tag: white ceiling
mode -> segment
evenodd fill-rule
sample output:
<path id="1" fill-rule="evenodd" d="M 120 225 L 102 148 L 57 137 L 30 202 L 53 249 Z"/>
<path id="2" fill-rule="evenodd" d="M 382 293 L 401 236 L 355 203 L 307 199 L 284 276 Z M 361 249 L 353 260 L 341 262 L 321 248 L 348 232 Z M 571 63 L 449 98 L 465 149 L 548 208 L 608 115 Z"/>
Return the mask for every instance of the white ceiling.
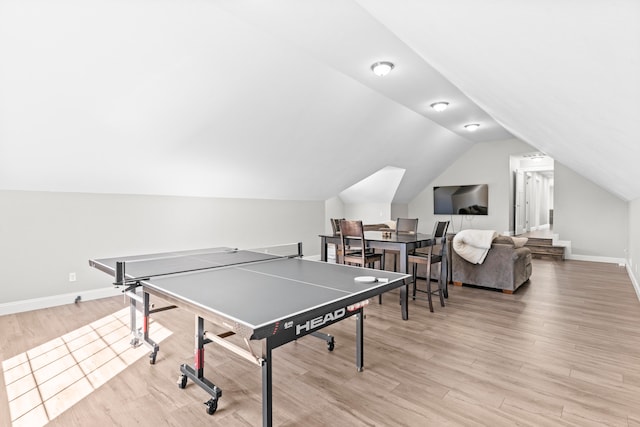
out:
<path id="1" fill-rule="evenodd" d="M 306 0 L 245 1 L 241 0 L 130 0 L 123 2 L 92 0 L 0 0 L 0 189 L 96 192 L 319 200 L 330 198 L 387 166 L 405 170 L 392 201 L 408 202 L 474 143 L 518 137 L 628 201 L 640 197 L 640 131 L 636 123 L 640 113 L 640 1 L 548 1 Z M 373 75 L 368 68 L 378 60 L 391 60 L 397 67 L 384 79 Z M 430 110 L 429 103 L 447 99 L 452 107 L 441 114 Z M 477 133 L 469 134 L 461 127 L 468 122 L 482 123 Z"/>

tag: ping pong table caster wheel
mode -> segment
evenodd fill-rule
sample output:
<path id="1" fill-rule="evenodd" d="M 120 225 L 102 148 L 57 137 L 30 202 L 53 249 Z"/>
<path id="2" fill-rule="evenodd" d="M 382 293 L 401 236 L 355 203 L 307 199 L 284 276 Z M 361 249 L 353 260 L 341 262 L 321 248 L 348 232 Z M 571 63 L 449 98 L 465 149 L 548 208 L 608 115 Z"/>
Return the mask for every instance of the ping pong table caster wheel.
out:
<path id="1" fill-rule="evenodd" d="M 186 375 L 181 375 L 177 382 L 178 386 L 180 389 L 184 389 L 186 387 L 188 378 Z"/>
<path id="2" fill-rule="evenodd" d="M 217 408 L 217 399 L 213 399 L 213 398 L 205 402 L 207 412 L 209 415 L 213 415 L 216 412 Z"/>
<path id="3" fill-rule="evenodd" d="M 156 359 L 157 353 L 153 352 L 149 355 L 150 360 L 150 364 L 153 365 L 156 363 Z"/>
<path id="4" fill-rule="evenodd" d="M 335 346 L 335 342 L 333 338 L 331 338 L 331 340 L 327 342 L 327 347 L 328 351 L 332 352 L 334 350 Z"/>

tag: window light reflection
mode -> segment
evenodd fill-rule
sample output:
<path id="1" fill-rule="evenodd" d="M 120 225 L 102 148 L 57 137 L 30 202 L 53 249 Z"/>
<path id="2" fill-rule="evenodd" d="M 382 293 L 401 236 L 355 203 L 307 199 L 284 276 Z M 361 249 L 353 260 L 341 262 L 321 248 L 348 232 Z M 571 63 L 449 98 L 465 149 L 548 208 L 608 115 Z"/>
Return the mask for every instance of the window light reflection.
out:
<path id="1" fill-rule="evenodd" d="M 119 311 L 2 362 L 4 376 L 11 418 L 12 427 L 32 427 L 43 426 L 61 414 L 139 359 L 149 354 L 149 349 L 144 346 L 134 348 L 130 345 L 129 308 L 125 308 Z M 152 320 L 151 328 L 155 342 L 160 342 L 173 333 Z"/>

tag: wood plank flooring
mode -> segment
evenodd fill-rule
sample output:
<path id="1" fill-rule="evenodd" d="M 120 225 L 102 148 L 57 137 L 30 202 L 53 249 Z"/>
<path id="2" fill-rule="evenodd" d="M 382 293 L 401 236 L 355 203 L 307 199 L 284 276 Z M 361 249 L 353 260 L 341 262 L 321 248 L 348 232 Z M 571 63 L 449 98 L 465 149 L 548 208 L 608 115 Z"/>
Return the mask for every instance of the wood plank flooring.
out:
<path id="1" fill-rule="evenodd" d="M 609 264 L 569 261 L 534 260 L 532 279 L 512 295 L 479 288 L 450 286 L 446 308 L 435 305 L 436 313 L 429 313 L 426 301 L 410 302 L 410 321 L 402 321 L 396 295 L 387 296 L 381 306 L 372 300 L 365 313 L 365 370 L 359 374 L 355 368 L 355 325 L 352 318 L 325 329 L 336 336 L 336 350 L 328 352 L 323 342 L 309 336 L 274 350 L 274 425 L 283 426 L 481 426 L 640 426 L 640 304 L 624 268 Z M 193 361 L 193 316 L 179 309 L 155 314 L 154 320 L 174 332 L 161 343 L 157 363 L 151 366 L 144 356 L 52 420 L 49 426 L 257 426 L 261 425 L 261 369 L 219 347 L 207 346 L 204 373 L 224 391 L 214 416 L 207 415 L 203 403 L 209 397 L 192 382 L 182 391 L 177 386 L 179 364 Z M 126 307 L 122 298 L 113 298 L 0 317 L 0 357 L 3 361 Z M 0 426 L 11 426 L 5 379 L 0 375 Z"/>

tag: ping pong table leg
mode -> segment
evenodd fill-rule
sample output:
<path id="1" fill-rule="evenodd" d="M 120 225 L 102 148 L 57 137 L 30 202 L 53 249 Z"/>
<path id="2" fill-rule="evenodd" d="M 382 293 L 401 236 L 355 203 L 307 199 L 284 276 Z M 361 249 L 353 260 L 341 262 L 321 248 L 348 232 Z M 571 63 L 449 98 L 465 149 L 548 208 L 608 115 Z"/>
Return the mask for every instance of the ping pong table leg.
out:
<path id="1" fill-rule="evenodd" d="M 208 342 L 205 338 L 204 321 L 202 317 L 196 315 L 195 330 L 194 368 L 186 364 L 182 364 L 180 368 L 181 375 L 178 381 L 178 387 L 183 390 L 186 386 L 187 380 L 190 379 L 201 388 L 207 392 L 212 397 L 205 404 L 207 407 L 207 413 L 213 415 L 217 409 L 218 400 L 222 394 L 222 390 L 206 378 L 204 376 L 204 345 Z"/>
<path id="2" fill-rule="evenodd" d="M 403 320 L 408 320 L 408 299 L 409 285 L 408 283 L 400 288 L 400 298 L 402 317 Z M 408 254 L 407 245 L 402 245 L 400 249 L 400 267 L 399 271 L 405 274 L 409 273 L 408 272 Z"/>
<path id="3" fill-rule="evenodd" d="M 149 356 L 150 360 L 150 364 L 155 364 L 157 354 L 159 350 L 159 346 L 152 340 L 150 339 L 149 334 L 150 305 L 150 298 L 149 293 L 143 290 L 143 339 L 146 344 L 151 348 L 151 352 Z"/>
<path id="4" fill-rule="evenodd" d="M 137 304 L 135 299 L 129 296 L 130 306 L 130 326 L 131 334 L 132 338 L 130 344 L 135 347 L 137 347 L 139 343 L 137 327 L 136 323 L 137 311 Z M 135 293 L 135 289 L 131 291 Z"/>
<path id="5" fill-rule="evenodd" d="M 137 315 L 137 309 L 136 296 L 132 295 L 136 293 L 136 287 L 134 286 L 124 293 L 129 296 L 130 308 L 130 330 L 132 338 L 130 343 L 133 347 L 137 347 L 139 343 L 139 338 L 136 321 Z M 116 283 L 125 284 L 126 278 L 126 266 L 125 262 L 117 261 L 116 266 L 115 277 Z"/>
<path id="6" fill-rule="evenodd" d="M 263 340 L 262 349 L 262 357 L 263 361 L 262 368 L 262 389 L 263 411 L 263 427 L 272 427 L 272 364 L 271 360 L 272 350 L 272 346 L 268 337 L 267 339 Z"/>
<path id="7" fill-rule="evenodd" d="M 202 317 L 196 316 L 196 333 L 195 338 L 196 344 L 194 352 L 194 366 L 198 378 L 203 378 L 204 376 L 204 320 Z"/>

